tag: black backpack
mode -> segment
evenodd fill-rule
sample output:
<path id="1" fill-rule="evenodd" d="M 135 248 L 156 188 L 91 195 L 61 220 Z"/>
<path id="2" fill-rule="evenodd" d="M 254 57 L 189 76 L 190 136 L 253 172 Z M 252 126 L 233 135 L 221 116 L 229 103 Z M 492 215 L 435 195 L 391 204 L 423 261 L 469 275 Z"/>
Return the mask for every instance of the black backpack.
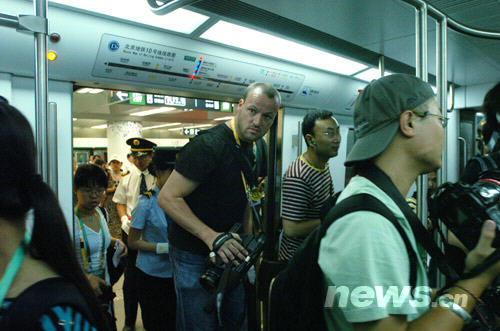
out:
<path id="1" fill-rule="evenodd" d="M 396 227 L 402 238 L 409 254 L 410 266 L 410 284 L 413 288 L 416 284 L 417 257 L 404 231 L 394 215 L 384 204 L 374 197 L 368 194 L 358 194 L 349 197 L 336 204 L 328 213 L 321 225 L 306 238 L 289 263 L 273 280 L 270 285 L 268 313 L 269 330 L 273 331 L 290 330 L 326 330 L 323 312 L 325 293 L 323 274 L 318 264 L 319 249 L 321 240 L 332 223 L 343 216 L 356 211 L 371 211 L 381 215 L 387 219 Z"/>
<path id="2" fill-rule="evenodd" d="M 56 306 L 70 306 L 76 311 L 81 313 L 92 325 L 94 320 L 87 303 L 74 284 L 60 277 L 55 278 L 49 278 L 36 283 L 28 288 L 19 295 L 16 299 L 5 311 L 0 320 L 0 330 L 21 330 L 25 331 L 34 330 L 38 330 L 38 322 L 42 315 L 47 314 L 51 317 L 50 308 Z"/>

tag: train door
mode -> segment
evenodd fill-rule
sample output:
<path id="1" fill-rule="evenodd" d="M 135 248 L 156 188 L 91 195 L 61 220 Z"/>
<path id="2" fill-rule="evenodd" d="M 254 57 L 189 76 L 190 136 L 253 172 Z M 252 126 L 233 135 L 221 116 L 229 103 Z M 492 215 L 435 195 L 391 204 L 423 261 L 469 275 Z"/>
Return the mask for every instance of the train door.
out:
<path id="1" fill-rule="evenodd" d="M 477 155 L 482 155 L 484 152 L 484 145 L 482 137 L 482 126 L 484 123 L 484 115 L 476 108 L 465 108 L 460 110 L 459 142 L 460 146 L 459 163 L 459 173 L 461 176 L 468 160 Z"/>

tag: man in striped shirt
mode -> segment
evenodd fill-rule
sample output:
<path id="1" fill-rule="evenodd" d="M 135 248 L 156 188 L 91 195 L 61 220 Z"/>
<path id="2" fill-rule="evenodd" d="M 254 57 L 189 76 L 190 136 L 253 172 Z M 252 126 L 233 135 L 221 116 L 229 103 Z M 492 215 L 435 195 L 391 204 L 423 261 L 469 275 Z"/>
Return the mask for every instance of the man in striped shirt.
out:
<path id="1" fill-rule="evenodd" d="M 307 145 L 307 151 L 291 163 L 283 179 L 282 194 L 282 219 L 284 232 L 280 248 L 279 258 L 283 261 L 289 261 L 305 238 L 310 233 L 320 224 L 320 211 L 325 201 L 333 195 L 333 186 L 327 160 L 337 155 L 339 146 L 341 140 L 338 123 L 330 111 L 311 111 L 303 118 L 302 132 Z"/>

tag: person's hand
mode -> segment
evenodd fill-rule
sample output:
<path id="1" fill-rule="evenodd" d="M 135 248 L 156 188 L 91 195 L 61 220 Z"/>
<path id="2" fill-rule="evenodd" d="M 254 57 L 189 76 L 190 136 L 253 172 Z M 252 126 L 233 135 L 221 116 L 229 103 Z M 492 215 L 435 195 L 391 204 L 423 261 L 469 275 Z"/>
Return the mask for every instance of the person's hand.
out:
<path id="1" fill-rule="evenodd" d="M 102 292 L 100 288 L 100 284 L 107 285 L 107 283 L 102 279 L 98 277 L 91 274 L 86 274 L 88 280 L 92 289 L 96 295 L 98 297 L 102 295 Z"/>
<path id="2" fill-rule="evenodd" d="M 495 232 L 497 226 L 495 222 L 491 220 L 486 220 L 483 224 L 480 237 L 478 243 L 474 249 L 466 256 L 465 265 L 465 272 L 468 272 L 481 263 L 491 254 L 496 250 L 492 246 L 493 241 L 495 237 Z M 500 260 L 483 272 L 485 274 L 491 277 L 492 279 L 500 275 Z"/>
<path id="3" fill-rule="evenodd" d="M 240 236 L 236 233 L 230 233 L 233 238 L 226 241 L 221 246 L 216 253 L 222 260 L 226 264 L 233 261 L 236 265 L 240 263 L 236 260 L 236 257 L 241 260 L 242 260 L 248 255 L 248 251 L 240 244 L 242 240 L 241 240 Z M 212 244 L 218 236 L 224 233 L 217 233 L 212 241 Z M 213 263 L 216 256 L 212 256 Z M 209 248 L 213 251 L 213 246 Z"/>
<path id="4" fill-rule="evenodd" d="M 128 252 L 128 248 L 127 247 L 122 240 L 118 239 L 116 239 L 119 244 L 119 248 L 118 257 L 121 258 L 126 256 Z"/>
<path id="5" fill-rule="evenodd" d="M 122 227 L 124 225 L 128 225 L 129 223 L 128 224 L 129 220 L 129 217 L 127 215 L 123 215 L 120 220 L 121 220 Z"/>

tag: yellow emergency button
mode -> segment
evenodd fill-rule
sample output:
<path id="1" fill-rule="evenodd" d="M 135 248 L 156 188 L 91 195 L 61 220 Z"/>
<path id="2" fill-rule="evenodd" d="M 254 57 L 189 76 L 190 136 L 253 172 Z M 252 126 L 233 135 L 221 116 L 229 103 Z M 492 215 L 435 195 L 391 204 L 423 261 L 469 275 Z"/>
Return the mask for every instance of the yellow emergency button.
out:
<path id="1" fill-rule="evenodd" d="M 51 50 L 49 50 L 47 54 L 47 59 L 50 61 L 55 61 L 57 58 L 57 53 L 55 51 Z"/>

